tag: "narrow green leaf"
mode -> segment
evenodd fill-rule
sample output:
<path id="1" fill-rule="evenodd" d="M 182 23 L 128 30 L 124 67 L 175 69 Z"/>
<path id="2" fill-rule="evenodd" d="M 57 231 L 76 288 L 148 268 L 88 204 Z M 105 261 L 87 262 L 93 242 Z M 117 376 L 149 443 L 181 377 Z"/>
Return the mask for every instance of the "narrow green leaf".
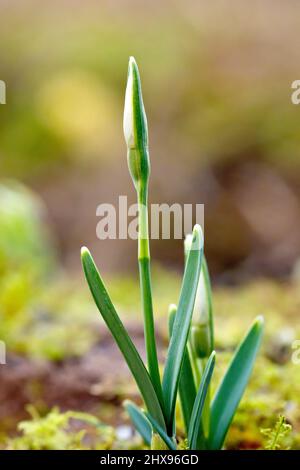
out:
<path id="1" fill-rule="evenodd" d="M 202 414 L 205 402 L 215 363 L 215 352 L 213 351 L 210 356 L 204 370 L 199 389 L 195 400 L 191 417 L 188 435 L 188 441 L 190 450 L 197 450 L 197 444 L 199 440 L 199 436 L 203 431 L 201 419 L 202 419 Z"/>
<path id="2" fill-rule="evenodd" d="M 122 323 L 112 303 L 108 293 L 105 287 L 91 255 L 87 248 L 82 248 L 81 254 L 83 269 L 94 300 L 104 320 L 112 334 L 130 369 L 145 402 L 147 409 L 162 427 L 165 428 L 165 423 L 161 407 L 153 386 L 151 379 L 139 354 Z"/>
<path id="3" fill-rule="evenodd" d="M 146 444 L 149 446 L 151 445 L 152 432 L 152 428 L 148 420 L 142 410 L 136 405 L 132 402 L 128 400 L 124 401 L 124 406 L 130 417 L 134 425 L 134 426 L 141 436 Z"/>
<path id="4" fill-rule="evenodd" d="M 189 350 L 186 348 L 184 356 L 180 378 L 179 383 L 179 392 L 181 408 L 185 425 L 186 432 L 188 432 L 191 417 L 194 403 L 196 396 L 196 390 L 195 385 L 192 368 L 190 360 Z"/>
<path id="5" fill-rule="evenodd" d="M 162 439 L 169 448 L 169 449 L 174 450 L 176 450 L 176 446 L 172 439 L 169 437 L 163 429 L 149 413 L 145 412 L 145 414 L 149 421 L 150 421 L 154 431 L 157 432 Z"/>
<path id="6" fill-rule="evenodd" d="M 250 377 L 258 350 L 261 342 L 264 322 L 262 317 L 257 317 L 252 326 L 240 344 L 217 391 L 212 403 L 211 408 L 210 434 L 208 441 L 209 448 L 214 450 L 222 448 L 227 432 L 245 389 Z"/>
<path id="7" fill-rule="evenodd" d="M 189 350 L 187 345 L 185 350 L 183 362 L 179 382 L 179 393 L 181 409 L 186 431 L 188 434 L 189 425 L 196 396 L 196 390 L 192 367 L 191 365 L 190 358 Z M 177 309 L 176 305 L 171 305 L 169 309 L 169 332 L 170 338 L 172 335 L 172 331 L 176 313 Z"/>
<path id="8" fill-rule="evenodd" d="M 202 268 L 203 276 L 206 292 L 206 297 L 208 305 L 209 330 L 210 334 L 210 341 L 212 349 L 214 349 L 214 327 L 213 312 L 212 297 L 212 293 L 210 277 L 208 268 L 205 256 L 203 254 Z"/>
<path id="9" fill-rule="evenodd" d="M 174 323 L 172 336 L 170 342 L 163 379 L 163 391 L 166 411 L 166 415 L 168 430 L 171 431 L 173 427 L 174 414 L 180 373 L 184 357 L 185 350 L 189 333 L 190 326 L 200 272 L 203 249 L 203 238 L 200 226 L 196 225 L 193 231 L 192 247 L 189 253 L 186 265 L 178 306 L 177 312 Z"/>

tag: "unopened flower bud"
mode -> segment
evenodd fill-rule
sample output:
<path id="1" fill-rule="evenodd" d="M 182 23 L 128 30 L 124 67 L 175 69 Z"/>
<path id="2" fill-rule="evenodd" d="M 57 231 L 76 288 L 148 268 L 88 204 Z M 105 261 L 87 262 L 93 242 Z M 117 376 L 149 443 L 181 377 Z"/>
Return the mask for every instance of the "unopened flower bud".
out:
<path id="1" fill-rule="evenodd" d="M 150 171 L 150 167 L 148 149 L 148 135 L 147 120 L 143 102 L 140 78 L 138 68 L 134 58 L 130 57 L 129 61 L 127 85 L 126 89 L 123 126 L 125 139 L 127 146 L 128 165 L 136 189 L 141 184 L 147 184 Z"/>
<path id="2" fill-rule="evenodd" d="M 201 358 L 209 357 L 214 347 L 213 330 L 212 303 L 211 296 L 211 289 L 209 275 L 205 257 L 203 257 L 197 290 L 192 320 L 191 337 L 193 347 L 198 357 Z M 192 242 L 192 235 L 187 235 L 184 242 L 185 258 L 187 258 Z"/>
<path id="3" fill-rule="evenodd" d="M 208 324 L 201 325 L 193 325 L 191 329 L 191 336 L 192 346 L 194 350 L 197 357 L 201 359 L 208 358 L 212 350 L 209 328 Z"/>

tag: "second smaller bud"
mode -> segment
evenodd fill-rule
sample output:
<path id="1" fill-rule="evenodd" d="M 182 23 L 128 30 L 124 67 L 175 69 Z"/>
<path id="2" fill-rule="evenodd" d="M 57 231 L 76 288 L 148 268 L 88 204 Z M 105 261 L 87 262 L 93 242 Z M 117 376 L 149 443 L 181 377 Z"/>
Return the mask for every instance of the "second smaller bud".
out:
<path id="1" fill-rule="evenodd" d="M 197 357 L 201 359 L 208 358 L 212 350 L 209 327 L 206 323 L 202 325 L 192 325 L 191 332 L 191 340 L 193 349 L 196 353 Z"/>

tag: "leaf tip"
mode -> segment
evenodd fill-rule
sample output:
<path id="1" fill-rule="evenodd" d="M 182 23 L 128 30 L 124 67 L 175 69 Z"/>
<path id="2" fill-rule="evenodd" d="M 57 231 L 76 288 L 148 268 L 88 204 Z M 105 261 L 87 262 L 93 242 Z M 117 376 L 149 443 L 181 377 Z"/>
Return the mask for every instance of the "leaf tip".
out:
<path id="1" fill-rule="evenodd" d="M 209 360 L 213 368 L 214 368 L 216 360 L 216 352 L 217 351 L 213 350 L 210 355 L 208 360 Z"/>
<path id="2" fill-rule="evenodd" d="M 128 66 L 128 93 L 132 94 L 133 92 L 134 94 L 133 86 L 134 82 L 140 82 L 139 72 L 137 63 L 134 57 L 132 56 L 129 57 Z"/>
<path id="3" fill-rule="evenodd" d="M 137 66 L 136 61 L 134 57 L 135 56 L 129 56 L 129 67 L 135 67 Z"/>
<path id="4" fill-rule="evenodd" d="M 90 256 L 90 253 L 87 247 L 83 246 L 82 248 L 81 246 L 81 257 L 82 259 L 87 256 Z"/>
<path id="5" fill-rule="evenodd" d="M 132 403 L 129 399 L 125 399 L 122 404 L 125 409 L 128 410 L 126 409 L 132 405 Z"/>
<path id="6" fill-rule="evenodd" d="M 216 352 L 217 351 L 213 350 L 210 356 L 212 359 L 213 360 L 215 361 L 216 357 Z"/>
<path id="7" fill-rule="evenodd" d="M 263 327 L 264 325 L 264 317 L 261 315 L 260 315 L 256 317 L 254 323 L 256 325 L 259 327 Z"/>
<path id="8" fill-rule="evenodd" d="M 169 307 L 168 311 L 169 315 L 176 314 L 177 308 L 178 307 L 174 304 L 170 304 Z"/>
<path id="9" fill-rule="evenodd" d="M 81 260 L 83 267 L 89 262 L 87 261 L 92 259 L 92 258 L 91 254 L 87 247 L 83 246 L 81 249 Z"/>
<path id="10" fill-rule="evenodd" d="M 202 250 L 203 248 L 204 241 L 202 228 L 201 227 L 199 224 L 196 224 L 193 229 L 192 240 L 191 244 L 190 249 Z"/>

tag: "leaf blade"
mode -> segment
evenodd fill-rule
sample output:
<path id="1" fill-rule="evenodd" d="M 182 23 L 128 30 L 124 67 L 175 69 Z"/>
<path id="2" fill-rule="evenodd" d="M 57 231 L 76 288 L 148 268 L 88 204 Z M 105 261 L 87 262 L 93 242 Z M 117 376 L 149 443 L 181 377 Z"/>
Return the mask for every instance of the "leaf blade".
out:
<path id="1" fill-rule="evenodd" d="M 118 315 L 113 305 L 99 273 L 91 255 L 87 248 L 83 248 L 81 256 L 83 268 L 88 284 L 95 302 L 105 322 L 112 334 L 129 367 L 144 400 L 146 406 L 148 410 L 163 428 L 165 428 L 165 423 L 162 410 L 150 377 L 141 358 Z"/>
<path id="2" fill-rule="evenodd" d="M 124 406 L 131 419 L 132 422 L 135 428 L 141 436 L 146 444 L 149 446 L 151 445 L 152 428 L 148 420 L 142 410 L 136 405 L 132 402 L 128 400 L 124 401 Z"/>
<path id="3" fill-rule="evenodd" d="M 179 382 L 179 394 L 180 400 L 181 410 L 186 431 L 188 433 L 189 426 L 193 408 L 196 396 L 196 389 L 190 357 L 188 345 L 187 345 L 185 350 Z M 169 335 L 171 338 L 177 308 L 175 305 L 171 305 L 169 312 Z"/>
<path id="4" fill-rule="evenodd" d="M 195 400 L 191 417 L 190 422 L 188 437 L 189 446 L 190 450 L 197 450 L 197 443 L 199 439 L 199 436 L 203 431 L 201 420 L 202 418 L 202 414 L 206 398 L 213 372 L 215 364 L 215 352 L 213 351 L 210 356 L 204 370 L 199 389 Z"/>
<path id="5" fill-rule="evenodd" d="M 250 377 L 258 350 L 261 342 L 263 330 L 263 318 L 258 316 L 238 347 L 230 364 L 216 393 L 211 406 L 211 411 L 210 432 L 208 442 L 209 449 L 220 449 L 225 439 L 227 432 Z"/>
<path id="6" fill-rule="evenodd" d="M 208 304 L 208 317 L 209 323 L 210 339 L 210 343 L 213 350 L 214 348 L 214 323 L 213 312 L 212 295 L 212 291 L 210 277 L 207 262 L 205 256 L 203 255 L 202 265 L 201 269 L 202 268 L 204 283 L 206 291 L 207 300 Z"/>
<path id="7" fill-rule="evenodd" d="M 203 249 L 203 240 L 201 228 L 195 225 L 193 233 L 193 249 L 189 253 L 186 266 L 180 296 L 168 352 L 163 379 L 163 389 L 164 399 L 169 430 L 173 429 L 173 421 L 180 373 L 189 332 L 195 299 L 200 273 Z"/>
<path id="8" fill-rule="evenodd" d="M 145 412 L 146 417 L 148 418 L 151 423 L 152 427 L 153 427 L 154 431 L 156 431 L 163 440 L 168 447 L 172 450 L 176 450 L 176 446 L 172 440 L 166 433 L 162 428 L 156 421 L 149 413 Z"/>

